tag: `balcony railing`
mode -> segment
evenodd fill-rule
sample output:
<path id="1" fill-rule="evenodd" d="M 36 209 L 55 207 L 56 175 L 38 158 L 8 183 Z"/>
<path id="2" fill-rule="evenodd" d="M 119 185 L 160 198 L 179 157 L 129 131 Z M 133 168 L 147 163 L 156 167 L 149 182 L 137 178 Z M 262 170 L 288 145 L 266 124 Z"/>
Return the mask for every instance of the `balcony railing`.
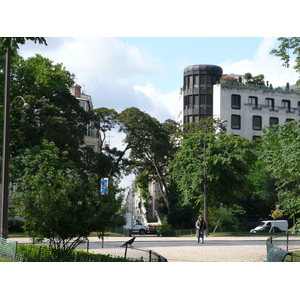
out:
<path id="1" fill-rule="evenodd" d="M 291 108 L 279 106 L 273 106 L 258 104 L 257 105 L 249 103 L 245 103 L 246 106 L 251 106 L 253 110 L 256 110 L 269 109 L 269 111 L 279 112 L 279 111 L 283 110 L 287 113 L 295 114 L 298 111 L 300 115 L 300 111 L 297 109 L 299 108 Z"/>

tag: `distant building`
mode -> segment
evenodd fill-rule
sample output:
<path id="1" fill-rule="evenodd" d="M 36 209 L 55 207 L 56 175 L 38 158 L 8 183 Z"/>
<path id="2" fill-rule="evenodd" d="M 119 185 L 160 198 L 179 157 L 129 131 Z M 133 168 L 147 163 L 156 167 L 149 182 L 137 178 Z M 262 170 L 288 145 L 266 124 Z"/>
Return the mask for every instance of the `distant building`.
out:
<path id="1" fill-rule="evenodd" d="M 93 128 L 92 123 L 90 123 L 86 125 L 86 132 L 84 138 L 84 146 L 89 147 L 91 147 L 94 151 L 95 152 L 100 152 L 100 134 L 98 130 L 94 129 Z M 71 94 L 77 98 L 80 102 L 81 107 L 86 111 L 93 109 L 92 97 L 90 95 L 86 95 L 81 89 L 82 87 L 77 84 L 72 87 L 71 88 Z"/>

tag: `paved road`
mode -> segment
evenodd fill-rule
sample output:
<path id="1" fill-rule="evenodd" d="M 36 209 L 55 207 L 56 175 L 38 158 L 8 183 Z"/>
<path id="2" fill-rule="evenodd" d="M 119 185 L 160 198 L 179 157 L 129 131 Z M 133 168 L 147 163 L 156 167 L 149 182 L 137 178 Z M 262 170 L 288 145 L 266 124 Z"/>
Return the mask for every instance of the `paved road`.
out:
<path id="1" fill-rule="evenodd" d="M 267 237 L 258 236 L 240 237 L 207 237 L 204 244 L 198 244 L 194 237 L 164 237 L 136 236 L 134 247 L 142 249 L 152 250 L 165 257 L 170 262 L 262 262 L 266 256 L 266 241 Z M 129 239 L 128 237 L 109 237 L 105 239 L 105 243 L 120 244 Z M 90 242 L 97 241 L 97 238 L 90 238 Z"/>

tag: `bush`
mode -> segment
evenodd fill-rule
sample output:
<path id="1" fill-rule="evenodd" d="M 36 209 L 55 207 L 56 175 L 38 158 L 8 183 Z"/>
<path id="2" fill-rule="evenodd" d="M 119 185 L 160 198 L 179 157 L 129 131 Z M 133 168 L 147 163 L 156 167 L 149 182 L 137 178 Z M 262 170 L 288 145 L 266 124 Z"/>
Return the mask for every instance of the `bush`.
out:
<path id="1" fill-rule="evenodd" d="M 51 248 L 44 245 L 35 245 L 33 244 L 29 245 L 25 245 L 19 244 L 17 249 L 18 255 L 22 256 L 24 262 L 127 262 L 132 261 L 122 258 L 116 258 L 105 255 L 89 253 L 82 250 L 77 250 L 67 251 L 59 250 L 55 248 Z"/>
<path id="2" fill-rule="evenodd" d="M 24 221 L 23 221 L 16 219 L 12 219 L 8 221 L 8 231 L 11 233 L 20 233 L 24 232 L 23 228 L 22 228 L 24 224 Z"/>

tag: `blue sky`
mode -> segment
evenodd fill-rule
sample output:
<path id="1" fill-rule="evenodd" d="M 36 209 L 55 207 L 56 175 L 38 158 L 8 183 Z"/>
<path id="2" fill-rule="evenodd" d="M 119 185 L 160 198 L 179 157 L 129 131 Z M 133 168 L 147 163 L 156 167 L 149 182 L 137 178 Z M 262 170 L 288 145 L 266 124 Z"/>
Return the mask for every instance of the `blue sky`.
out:
<path id="1" fill-rule="evenodd" d="M 26 58 L 39 53 L 57 63 L 61 63 L 72 73 L 76 74 L 76 83 L 83 86 L 85 93 L 92 96 L 94 108 L 103 107 L 113 108 L 120 112 L 125 108 L 134 106 L 148 113 L 162 122 L 169 118 L 176 119 L 178 111 L 178 102 L 183 73 L 185 67 L 192 64 L 213 64 L 221 66 L 224 73 L 231 73 L 244 74 L 248 71 L 254 75 L 264 74 L 266 79 L 275 86 L 295 83 L 298 76 L 292 68 L 288 69 L 282 67 L 280 59 L 269 54 L 272 49 L 278 45 L 277 38 L 271 37 L 166 37 L 79 37 L 61 38 L 51 37 L 47 39 L 48 46 L 39 45 L 29 42 L 20 48 L 20 54 Z"/>

